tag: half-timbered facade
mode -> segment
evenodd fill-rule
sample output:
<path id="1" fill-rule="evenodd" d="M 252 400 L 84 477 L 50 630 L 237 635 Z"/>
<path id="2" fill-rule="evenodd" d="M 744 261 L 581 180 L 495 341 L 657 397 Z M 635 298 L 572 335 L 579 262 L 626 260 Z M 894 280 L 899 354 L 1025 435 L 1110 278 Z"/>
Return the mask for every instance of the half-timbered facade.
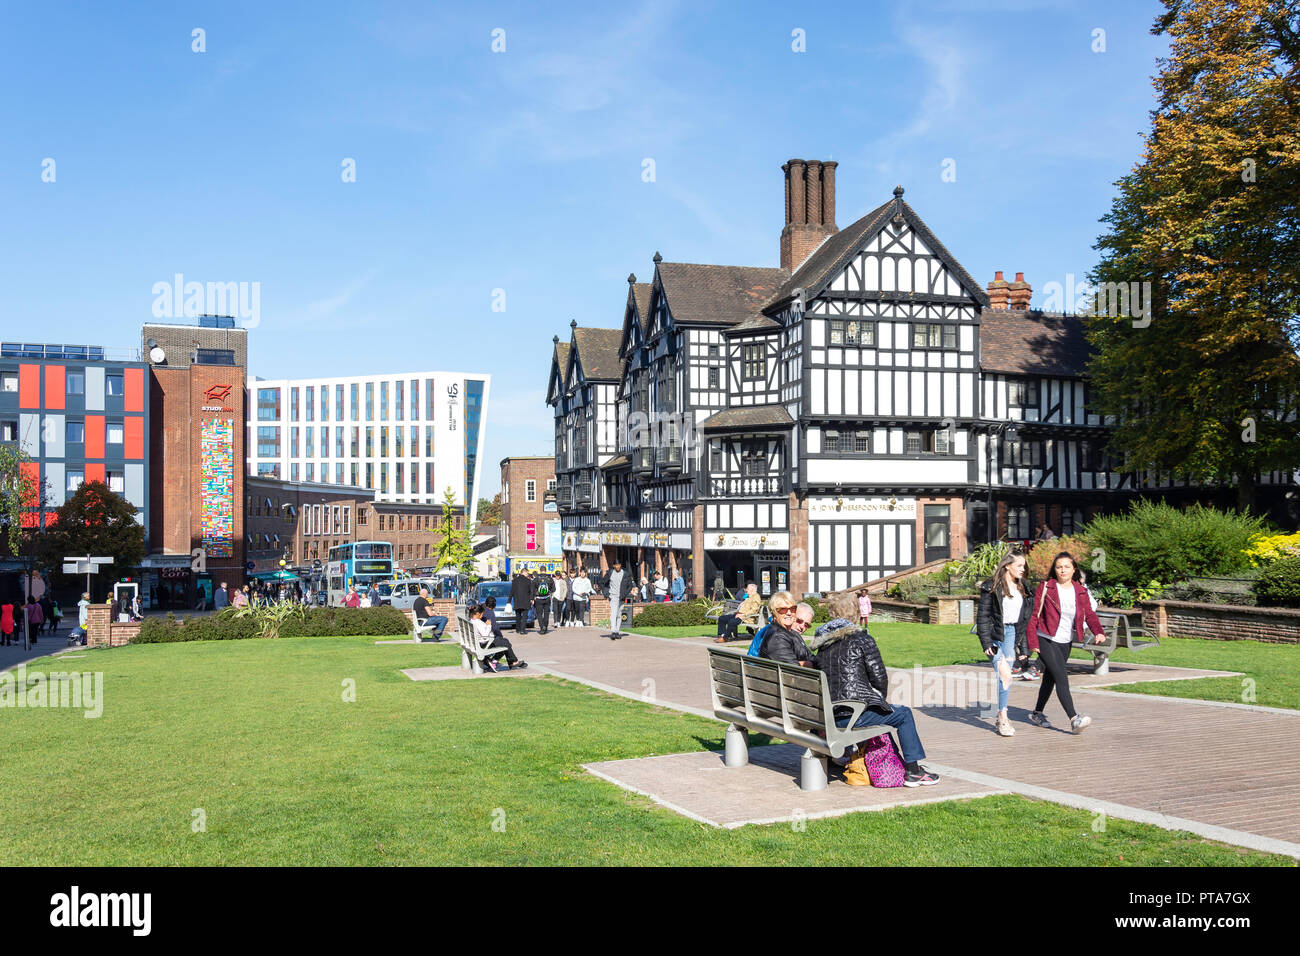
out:
<path id="1" fill-rule="evenodd" d="M 834 164 L 793 160 L 786 164 L 786 217 L 779 269 L 665 262 L 656 252 L 649 284 L 630 278 L 621 329 L 610 333 L 617 342 L 617 379 L 610 383 L 614 440 L 606 457 L 574 458 L 571 421 L 578 407 L 591 408 L 574 381 L 558 382 L 559 341 L 548 395 L 557 421 L 557 474 L 601 484 L 589 499 L 559 497 L 566 530 L 595 526 L 594 541 L 565 535 L 571 563 L 604 566 L 617 557 L 643 574 L 653 568 L 681 569 L 696 594 L 757 580 L 763 594 L 786 586 L 800 592 L 839 589 L 934 560 L 963 556 L 970 542 L 1032 538 L 1042 525 L 1068 534 L 1098 511 L 1119 508 L 1136 493 L 1165 487 L 1158 481 L 1122 476 L 1105 451 L 1109 426 L 1090 410 L 1082 319 L 1031 310 L 1029 283 L 996 278 L 982 289 L 903 198 L 903 190 L 841 231 L 834 224 Z M 574 339 L 568 348 L 569 377 L 579 365 Z"/>

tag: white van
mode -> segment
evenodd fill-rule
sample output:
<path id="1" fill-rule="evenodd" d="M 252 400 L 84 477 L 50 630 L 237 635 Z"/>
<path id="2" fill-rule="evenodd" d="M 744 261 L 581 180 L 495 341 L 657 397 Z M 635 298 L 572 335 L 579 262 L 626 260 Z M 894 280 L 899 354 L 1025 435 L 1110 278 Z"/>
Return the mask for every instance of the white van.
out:
<path id="1" fill-rule="evenodd" d="M 433 579 L 414 579 L 400 581 L 389 584 L 380 584 L 379 588 L 383 602 L 403 611 L 411 610 L 415 601 L 419 596 L 419 588 L 423 586 L 429 589 L 430 595 L 435 593 L 435 584 Z"/>

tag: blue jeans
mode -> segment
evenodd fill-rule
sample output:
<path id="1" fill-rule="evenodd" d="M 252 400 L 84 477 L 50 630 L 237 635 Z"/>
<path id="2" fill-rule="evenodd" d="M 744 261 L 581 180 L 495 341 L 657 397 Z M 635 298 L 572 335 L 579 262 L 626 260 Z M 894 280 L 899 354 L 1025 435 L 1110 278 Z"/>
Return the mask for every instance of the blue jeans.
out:
<path id="1" fill-rule="evenodd" d="M 886 725 L 896 730 L 901 747 L 903 760 L 908 763 L 925 759 L 925 753 L 916 729 L 911 709 L 907 706 L 894 704 L 892 713 L 882 714 L 870 709 L 865 710 L 857 719 L 853 725 L 855 729 L 869 726 Z M 844 727 L 847 723 L 847 718 L 836 720 L 837 726 Z"/>
<path id="2" fill-rule="evenodd" d="M 437 615 L 430 615 L 428 618 L 421 619 L 420 623 L 425 626 L 434 625 L 434 635 L 441 638 L 448 620 L 445 616 Z"/>
<path id="3" fill-rule="evenodd" d="M 1005 660 L 1009 669 L 1015 666 L 1016 660 L 1015 642 L 1016 638 L 1016 625 L 1004 625 L 1004 635 L 1001 641 L 995 645 L 995 652 L 992 658 L 998 690 L 998 708 L 999 712 L 1007 708 L 1009 699 L 1009 680 L 1007 685 L 1003 685 L 999 671 L 1000 662 Z"/>

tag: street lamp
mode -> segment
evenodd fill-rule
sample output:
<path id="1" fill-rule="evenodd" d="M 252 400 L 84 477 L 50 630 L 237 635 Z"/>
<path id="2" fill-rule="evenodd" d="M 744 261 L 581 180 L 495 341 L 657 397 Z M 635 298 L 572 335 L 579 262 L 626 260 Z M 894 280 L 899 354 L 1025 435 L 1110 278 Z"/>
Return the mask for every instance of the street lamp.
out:
<path id="1" fill-rule="evenodd" d="M 993 500 L 993 474 L 994 458 L 993 451 L 994 445 L 993 440 L 995 436 L 1003 438 L 1008 442 L 1014 442 L 1018 440 L 1018 431 L 1014 422 L 1008 421 L 990 426 L 988 434 L 987 447 L 987 479 L 989 488 L 988 495 L 987 530 L 986 538 L 988 543 L 992 543 L 995 539 L 996 521 Z"/>

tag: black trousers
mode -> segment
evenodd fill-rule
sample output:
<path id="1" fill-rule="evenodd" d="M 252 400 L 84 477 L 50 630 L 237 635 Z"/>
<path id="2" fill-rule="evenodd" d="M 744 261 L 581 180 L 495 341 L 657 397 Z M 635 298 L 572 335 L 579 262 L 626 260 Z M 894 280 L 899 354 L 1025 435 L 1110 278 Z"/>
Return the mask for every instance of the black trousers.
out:
<path id="1" fill-rule="evenodd" d="M 489 647 L 492 648 L 504 648 L 504 656 L 507 662 L 512 666 L 519 661 L 513 650 L 511 643 L 503 637 L 497 637 Z"/>
<path id="2" fill-rule="evenodd" d="M 540 633 L 546 633 L 549 627 L 549 623 L 551 600 L 548 596 L 547 598 L 540 598 L 534 601 L 534 609 L 536 620 Z"/>
<path id="3" fill-rule="evenodd" d="M 515 612 L 515 631 L 520 634 L 525 634 L 527 629 L 528 613 L 530 602 L 526 602 L 521 604 L 512 604 Z"/>
<path id="4" fill-rule="evenodd" d="M 1070 645 L 1056 642 L 1046 638 L 1039 637 L 1039 657 L 1044 669 L 1035 710 L 1042 713 L 1054 687 L 1060 702 L 1068 717 L 1072 719 L 1076 716 L 1068 681 L 1067 661 L 1070 653 Z"/>
<path id="5" fill-rule="evenodd" d="M 740 618 L 734 614 L 724 614 L 718 617 L 717 626 L 717 637 L 727 636 L 731 639 L 735 639 L 738 635 L 740 623 Z"/>

